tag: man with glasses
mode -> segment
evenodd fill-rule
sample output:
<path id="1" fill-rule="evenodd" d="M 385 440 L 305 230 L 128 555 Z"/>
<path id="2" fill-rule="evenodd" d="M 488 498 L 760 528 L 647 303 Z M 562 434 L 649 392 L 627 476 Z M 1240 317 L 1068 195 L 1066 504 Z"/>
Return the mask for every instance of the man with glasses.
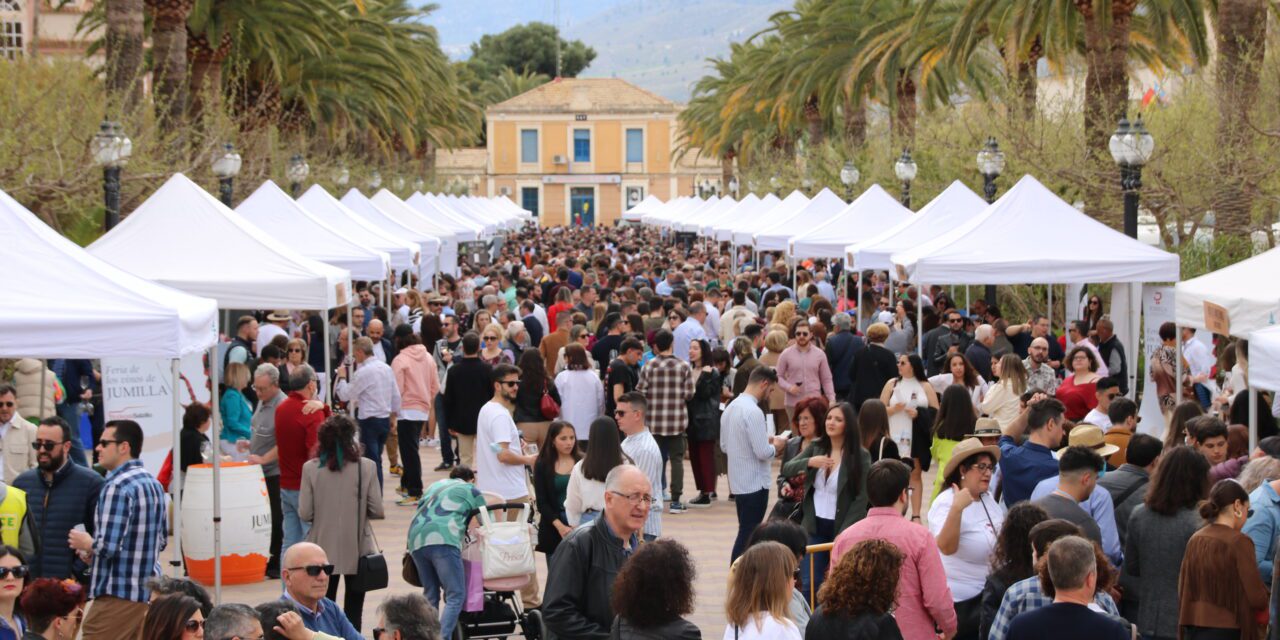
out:
<path id="1" fill-rule="evenodd" d="M 442 320 L 443 337 L 431 346 L 432 354 L 437 366 L 437 372 L 440 383 L 440 390 L 434 401 L 437 419 L 437 430 L 442 458 L 441 464 L 436 467 L 436 472 L 451 469 L 459 459 L 448 426 L 448 417 L 445 407 L 444 396 L 447 384 L 448 369 L 455 360 L 460 360 L 462 355 L 461 351 L 462 339 L 459 333 L 459 319 L 450 311 L 445 311 Z M 436 314 L 441 313 L 440 306 L 444 304 L 444 297 L 432 293 L 431 313 Z"/>
<path id="2" fill-rule="evenodd" d="M 1112 428 L 1113 424 L 1109 416 L 1109 409 L 1111 405 L 1120 395 L 1118 385 L 1115 380 L 1107 378 L 1100 378 L 1096 384 L 1097 406 L 1085 416 L 1081 423 L 1096 425 L 1106 432 Z"/>
<path id="3" fill-rule="evenodd" d="M 329 582 L 334 571 L 334 565 L 330 564 L 323 548 L 310 542 L 301 542 L 290 547 L 284 552 L 282 576 L 285 588 L 281 600 L 292 603 L 301 617 L 305 628 L 314 632 L 327 634 L 349 640 L 363 640 L 363 636 L 356 630 L 340 607 L 326 596 Z"/>
<path id="4" fill-rule="evenodd" d="M 1050 355 L 1050 342 L 1045 338 L 1034 338 L 1027 350 L 1028 354 L 1023 362 L 1027 372 L 1027 379 L 1026 384 L 1028 389 L 1038 389 L 1051 396 L 1055 395 L 1059 382 L 1057 375 L 1049 361 Z"/>
<path id="5" fill-rule="evenodd" d="M 256 610 L 244 604 L 224 604 L 213 608 L 205 620 L 204 633 L 204 640 L 264 640 L 264 632 Z"/>
<path id="6" fill-rule="evenodd" d="M 267 578 L 279 579 L 279 556 L 283 539 L 283 521 L 280 491 L 280 473 L 276 440 L 276 410 L 287 397 L 280 387 L 280 369 L 268 364 L 262 364 L 255 370 L 252 385 L 260 401 L 251 418 L 251 430 L 249 464 L 261 464 L 271 511 L 271 530 L 270 555 L 266 570 Z M 323 404 L 312 400 L 313 410 L 319 410 Z"/>
<path id="7" fill-rule="evenodd" d="M 544 623 L 554 638 L 593 640 L 608 639 L 614 616 L 610 603 L 613 582 L 626 559 L 635 551 L 640 542 L 639 535 L 646 523 L 651 506 L 655 505 L 654 489 L 644 472 L 634 466 L 623 464 L 611 470 L 605 480 L 605 508 L 600 518 L 575 529 L 561 542 L 552 559 L 546 586 L 546 597 L 543 609 Z"/>
<path id="8" fill-rule="evenodd" d="M 107 421 L 96 448 L 99 462 L 108 472 L 94 516 L 93 536 L 86 531 L 72 530 L 68 535 L 69 544 L 84 560 L 92 559 L 91 583 L 89 596 L 93 601 L 85 618 L 82 630 L 84 640 L 112 640 L 135 637 L 141 632 L 151 594 L 145 579 L 160 574 L 159 558 L 167 543 L 167 507 L 163 488 L 153 475 L 144 468 L 139 457 L 144 439 L 141 425 L 131 420 Z"/>
<path id="9" fill-rule="evenodd" d="M 834 405 L 836 398 L 831 370 L 825 353 L 812 344 L 812 330 L 806 322 L 796 326 L 794 334 L 795 343 L 783 350 L 777 362 L 778 385 L 786 394 L 785 401 L 788 418 L 794 418 L 794 408 L 797 402 L 803 398 L 813 396 L 824 396 L 830 405 Z"/>
<path id="10" fill-rule="evenodd" d="M 636 467 L 643 471 L 653 487 L 660 487 L 664 477 L 664 457 L 662 449 L 645 424 L 648 402 L 643 394 L 634 391 L 621 395 L 613 415 L 624 436 L 621 446 L 624 453 Z M 680 483 L 675 482 L 677 464 L 682 465 L 685 445 L 681 434 L 679 448 L 669 445 L 667 449 L 671 454 L 673 479 L 672 484 L 672 513 L 682 513 L 685 509 L 679 502 L 679 491 L 678 484 L 682 484 L 682 474 Z M 661 523 L 662 503 L 658 500 L 650 509 L 643 531 L 644 541 L 653 541 L 661 535 Z"/>
<path id="11" fill-rule="evenodd" d="M 15 479 L 13 487 L 26 493 L 27 516 L 42 524 L 39 533 L 41 543 L 37 553 L 28 556 L 33 578 L 46 578 L 64 579 L 83 576 L 87 566 L 66 543 L 70 531 L 77 525 L 92 527 L 94 513 L 104 481 L 101 475 L 84 466 L 72 463 L 70 459 L 72 432 L 68 424 L 58 416 L 42 420 L 32 444 L 38 468 L 25 471 Z"/>
<path id="12" fill-rule="evenodd" d="M 968 348 L 971 338 L 964 330 L 964 319 L 958 311 L 951 309 L 946 313 L 943 325 L 944 331 L 935 337 L 932 349 L 928 351 L 930 355 L 928 362 L 929 375 L 936 375 L 942 372 L 946 365 L 947 359 L 953 354 L 958 353 L 963 354 Z"/>
<path id="13" fill-rule="evenodd" d="M 532 467 L 537 458 L 536 454 L 525 454 L 520 432 L 513 418 L 513 413 L 520 380 L 520 369 L 507 363 L 491 367 L 492 398 L 480 409 L 476 422 L 476 485 L 482 492 L 498 494 L 507 503 L 531 502 L 526 467 Z M 521 591 L 522 599 L 526 607 L 538 607 L 539 601 L 535 576 Z M 514 509 L 506 509 L 508 521 L 515 520 L 522 512 Z"/>
<path id="14" fill-rule="evenodd" d="M 17 409 L 16 388 L 8 384 L 0 384 L 0 443 L 4 450 L 0 457 L 0 474 L 5 484 L 12 484 L 19 474 L 36 466 L 36 453 L 31 447 L 31 443 L 37 438 L 36 427 L 20 415 Z"/>

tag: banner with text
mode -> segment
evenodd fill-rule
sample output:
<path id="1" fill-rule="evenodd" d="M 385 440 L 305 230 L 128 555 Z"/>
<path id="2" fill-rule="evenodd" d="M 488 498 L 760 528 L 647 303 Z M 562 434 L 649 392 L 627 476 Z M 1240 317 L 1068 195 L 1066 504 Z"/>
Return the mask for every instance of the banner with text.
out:
<path id="1" fill-rule="evenodd" d="M 174 384 L 171 373 L 171 359 L 113 358 L 102 360 L 102 383 L 106 421 L 127 419 L 136 421 L 141 425 L 144 435 L 144 443 L 141 458 L 145 467 L 153 473 L 158 473 L 173 445 L 173 432 L 176 424 L 180 425 L 181 414 L 174 416 L 173 402 Z M 180 378 L 177 385 L 178 399 L 182 408 L 194 401 L 208 404 L 211 398 L 203 353 L 195 353 L 180 362 Z"/>
<path id="2" fill-rule="evenodd" d="M 1144 286 L 1142 290 L 1143 310 L 1143 352 L 1145 365 L 1142 372 L 1144 382 L 1139 414 L 1142 418 L 1138 431 L 1163 439 L 1167 426 L 1160 408 L 1155 384 L 1151 372 L 1154 352 L 1163 344 L 1158 334 L 1162 323 L 1175 321 L 1174 286 Z M 1138 349 L 1134 348 L 1129 351 L 1131 369 L 1138 366 L 1136 356 Z"/>

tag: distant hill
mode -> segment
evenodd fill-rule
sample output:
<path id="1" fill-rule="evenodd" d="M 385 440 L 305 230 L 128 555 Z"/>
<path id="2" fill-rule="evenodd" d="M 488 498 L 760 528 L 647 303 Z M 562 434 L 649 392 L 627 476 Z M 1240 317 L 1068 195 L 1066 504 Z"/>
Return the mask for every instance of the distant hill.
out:
<path id="1" fill-rule="evenodd" d="M 687 102 L 693 83 L 709 70 L 706 58 L 727 53 L 730 41 L 740 41 L 765 27 L 769 16 L 794 4 L 785 0 L 560 0 L 560 26 L 566 38 L 582 40 L 597 50 L 598 56 L 583 75 L 589 77 L 620 77 L 676 101 Z M 429 20 L 439 29 L 444 48 L 455 60 L 467 57 L 469 44 L 485 34 L 500 32 L 516 24 L 532 21 L 552 22 L 552 0 L 487 0 L 479 4 L 457 0 L 437 0 L 440 7 Z"/>

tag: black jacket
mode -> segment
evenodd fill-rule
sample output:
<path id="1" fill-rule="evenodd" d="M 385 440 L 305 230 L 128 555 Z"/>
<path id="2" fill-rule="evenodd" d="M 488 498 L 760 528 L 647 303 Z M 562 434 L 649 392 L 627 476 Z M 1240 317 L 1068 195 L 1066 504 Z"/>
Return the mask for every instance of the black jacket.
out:
<path id="1" fill-rule="evenodd" d="M 561 542 L 552 560 L 544 593 L 542 610 L 545 624 L 551 640 L 607 640 L 614 616 L 610 603 L 612 586 L 620 569 L 627 557 L 621 541 L 608 527 L 604 514 L 589 524 L 577 528 Z M 632 549 L 638 540 L 633 537 Z"/>
<path id="2" fill-rule="evenodd" d="M 554 525 L 554 521 L 559 518 L 564 525 L 570 524 L 562 516 L 564 505 L 559 499 L 555 487 L 555 473 L 554 464 L 549 466 L 539 463 L 533 466 L 533 486 L 537 510 L 540 516 L 536 549 L 551 558 L 562 541 L 561 535 Z M 554 446 L 552 442 L 545 446 Z"/>
<path id="3" fill-rule="evenodd" d="M 448 429 L 463 435 L 476 436 L 478 415 L 482 407 L 493 397 L 493 383 L 491 379 L 492 366 L 475 357 L 467 358 L 456 359 L 449 369 L 444 394 L 445 418 Z"/>
<path id="4" fill-rule="evenodd" d="M 1108 367 L 1108 378 L 1116 382 L 1121 394 L 1125 396 L 1128 392 L 1127 359 L 1124 346 L 1114 334 L 1110 339 L 1098 345 L 1099 354 Z"/>
<path id="5" fill-rule="evenodd" d="M 852 618 L 841 616 L 826 616 L 820 606 L 810 619 L 805 631 L 805 640 L 902 640 L 902 635 L 892 615 L 888 613 L 878 615 L 871 613 L 863 613 Z"/>
<path id="6" fill-rule="evenodd" d="M 1010 585 L 997 571 L 987 575 L 981 597 L 979 632 L 979 637 L 984 639 L 988 637 L 1004 596 Z"/>
<path id="7" fill-rule="evenodd" d="M 897 359 L 893 353 L 880 344 L 872 344 L 856 354 L 853 361 L 852 398 L 854 406 L 859 408 L 866 399 L 878 399 L 886 383 L 897 374 Z"/>
<path id="8" fill-rule="evenodd" d="M 40 552 L 28 562 L 33 578 L 44 577 L 63 579 L 82 574 L 86 568 L 67 544 L 68 532 L 78 524 L 83 524 L 89 533 L 93 533 L 93 516 L 97 506 L 101 489 L 106 480 L 91 469 L 69 462 L 54 474 L 51 482 L 47 484 L 38 468 L 27 470 L 15 478 L 13 485 L 27 494 L 28 512 L 40 538 Z"/>
<path id="9" fill-rule="evenodd" d="M 611 640 L 702 640 L 701 631 L 697 626 L 686 620 L 679 618 L 668 623 L 649 629 L 637 629 L 619 616 L 614 619 L 610 636 Z"/>
<path id="10" fill-rule="evenodd" d="M 701 442 L 719 440 L 720 414 L 719 407 L 722 379 L 718 371 L 713 368 L 709 373 L 700 371 L 695 383 L 694 395 L 687 403 L 689 423 L 687 432 L 690 440 Z"/>
<path id="11" fill-rule="evenodd" d="M 826 343 L 826 353 L 832 377 L 833 386 L 839 400 L 843 400 L 852 385 L 852 372 L 854 356 L 865 348 L 865 343 L 862 338 L 847 331 L 841 331 L 828 336 Z"/>
<path id="12" fill-rule="evenodd" d="M 523 380 L 517 391 L 513 420 L 517 423 L 536 422 L 544 422 L 548 419 L 542 415 L 541 408 L 544 385 L 540 385 L 536 388 L 531 384 L 525 384 Z M 548 381 L 545 385 L 545 391 L 560 405 L 561 400 L 554 382 Z"/>

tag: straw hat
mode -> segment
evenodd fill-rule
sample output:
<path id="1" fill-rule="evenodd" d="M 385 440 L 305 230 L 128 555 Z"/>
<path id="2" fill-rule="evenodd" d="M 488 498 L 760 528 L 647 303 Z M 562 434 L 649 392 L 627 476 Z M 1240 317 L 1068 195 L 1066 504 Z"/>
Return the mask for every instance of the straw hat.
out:
<path id="1" fill-rule="evenodd" d="M 1117 445 L 1105 442 L 1102 428 L 1091 424 L 1083 423 L 1077 425 L 1071 430 L 1068 440 L 1068 446 L 1054 452 L 1054 458 L 1060 457 L 1067 447 L 1082 446 L 1092 449 L 1101 456 L 1105 458 L 1121 450 Z"/>
<path id="2" fill-rule="evenodd" d="M 984 417 L 976 421 L 974 433 L 967 436 L 973 438 L 992 437 L 999 437 L 1003 435 L 998 423 L 994 418 Z"/>
<path id="3" fill-rule="evenodd" d="M 942 475 L 944 479 L 950 476 L 962 462 L 976 455 L 983 454 L 990 454 L 998 463 L 1001 453 L 999 447 L 995 445 L 984 445 L 976 438 L 965 438 L 953 448 L 952 456 L 943 469 Z"/>
<path id="4" fill-rule="evenodd" d="M 272 322 L 288 322 L 292 319 L 288 310 L 274 310 L 267 317 L 267 321 Z"/>

